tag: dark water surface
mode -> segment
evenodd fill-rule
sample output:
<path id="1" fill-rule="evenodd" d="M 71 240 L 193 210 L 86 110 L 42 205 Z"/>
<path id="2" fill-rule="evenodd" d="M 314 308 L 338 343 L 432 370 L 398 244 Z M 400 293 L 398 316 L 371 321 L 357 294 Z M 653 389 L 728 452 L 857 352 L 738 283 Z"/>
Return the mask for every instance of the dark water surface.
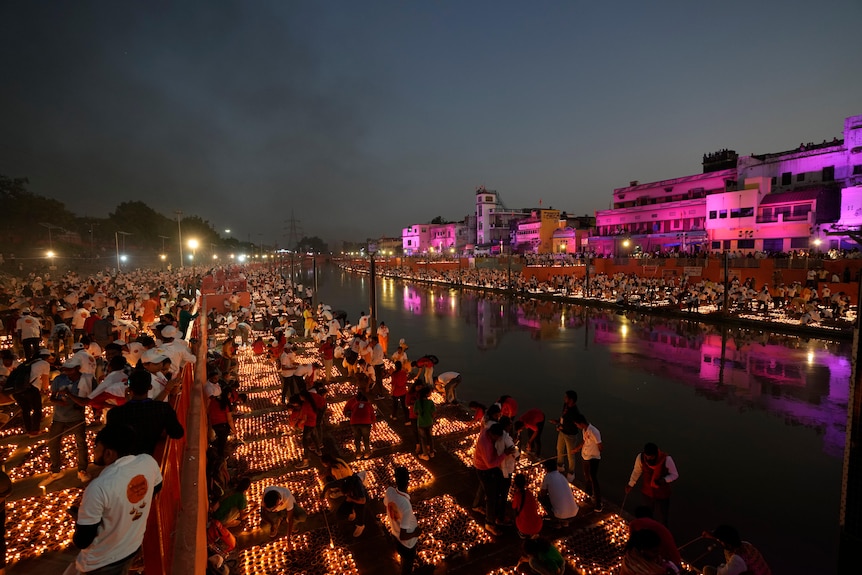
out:
<path id="1" fill-rule="evenodd" d="M 378 318 L 390 327 L 390 355 L 400 338 L 406 338 L 411 359 L 430 352 L 441 358 L 436 373 L 452 370 L 464 374 L 458 398 L 491 404 L 501 393 L 514 396 L 522 411 L 537 406 L 550 418 L 558 418 L 565 389 L 578 391 L 580 409 L 601 432 L 604 446 L 600 477 L 604 498 L 620 505 L 634 460 L 644 443 L 652 440 L 673 457 L 681 472 L 672 497 L 670 527 L 681 545 L 721 523 L 734 524 L 745 538 L 760 548 L 775 573 L 831 573 L 836 571 L 839 500 L 850 372 L 850 344 L 729 329 L 723 334 L 719 327 L 561 304 L 538 302 L 514 303 L 501 296 L 377 279 Z M 319 298 L 336 309 L 345 309 L 352 322 L 369 307 L 369 278 L 326 267 L 319 274 Z M 545 428 L 542 455 L 552 456 L 556 438 L 555 431 Z M 626 509 L 632 511 L 641 498 L 635 489 L 627 499 Z"/>

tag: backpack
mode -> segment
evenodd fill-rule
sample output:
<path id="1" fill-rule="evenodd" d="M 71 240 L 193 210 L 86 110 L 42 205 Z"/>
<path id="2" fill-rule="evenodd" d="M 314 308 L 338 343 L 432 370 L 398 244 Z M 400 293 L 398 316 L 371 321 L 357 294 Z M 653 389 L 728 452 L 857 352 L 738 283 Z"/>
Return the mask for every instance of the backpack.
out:
<path id="1" fill-rule="evenodd" d="M 2 391 L 10 394 L 25 392 L 30 384 L 31 365 L 39 358 L 34 358 L 23 363 L 16 367 L 8 376 L 3 386 Z"/>

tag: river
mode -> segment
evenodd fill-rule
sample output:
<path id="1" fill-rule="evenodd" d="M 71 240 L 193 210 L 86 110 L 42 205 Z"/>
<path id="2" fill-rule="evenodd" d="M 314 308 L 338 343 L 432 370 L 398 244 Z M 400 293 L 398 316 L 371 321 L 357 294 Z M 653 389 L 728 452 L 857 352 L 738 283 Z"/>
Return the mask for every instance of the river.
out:
<path id="1" fill-rule="evenodd" d="M 504 393 L 516 398 L 521 412 L 536 406 L 550 418 L 559 417 L 564 391 L 572 388 L 579 393 L 579 408 L 601 432 L 604 446 L 600 475 L 604 498 L 619 505 L 635 458 L 645 442 L 652 441 L 673 456 L 681 475 L 674 487 L 669 524 L 680 546 L 722 522 L 737 527 L 742 537 L 758 546 L 776 573 L 830 573 L 837 567 L 839 501 L 850 373 L 850 344 L 713 326 L 550 302 L 513 302 L 500 295 L 419 285 L 377 278 L 378 318 L 390 327 L 390 355 L 400 338 L 407 339 L 411 359 L 430 352 L 441 359 L 436 371 L 459 371 L 463 376 L 458 399 L 488 404 Z M 319 300 L 346 311 L 352 321 L 369 308 L 369 277 L 323 266 L 319 275 Z M 557 434 L 546 426 L 543 438 L 543 455 L 552 456 Z M 631 512 L 641 499 L 635 489 L 625 504 Z"/>

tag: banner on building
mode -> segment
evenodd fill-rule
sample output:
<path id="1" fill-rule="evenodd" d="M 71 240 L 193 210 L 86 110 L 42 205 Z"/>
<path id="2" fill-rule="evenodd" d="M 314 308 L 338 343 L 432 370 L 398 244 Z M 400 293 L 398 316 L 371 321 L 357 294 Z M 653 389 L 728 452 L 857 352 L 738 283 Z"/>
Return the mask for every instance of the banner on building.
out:
<path id="1" fill-rule="evenodd" d="M 684 266 L 683 271 L 684 275 L 689 277 L 702 276 L 702 266 Z"/>

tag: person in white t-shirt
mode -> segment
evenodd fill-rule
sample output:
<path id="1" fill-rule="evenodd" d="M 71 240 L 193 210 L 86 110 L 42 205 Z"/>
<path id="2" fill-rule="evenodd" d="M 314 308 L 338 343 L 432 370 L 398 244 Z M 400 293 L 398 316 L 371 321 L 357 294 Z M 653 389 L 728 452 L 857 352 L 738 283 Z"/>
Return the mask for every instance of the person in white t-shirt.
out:
<path id="1" fill-rule="evenodd" d="M 291 491 L 287 487 L 271 486 L 265 489 L 262 495 L 261 516 L 261 522 L 270 525 L 270 538 L 274 540 L 277 536 L 282 523 L 287 523 L 287 545 L 288 551 L 292 549 L 291 535 L 294 529 L 294 523 L 304 522 L 307 518 L 307 513 L 300 507 Z"/>
<path id="2" fill-rule="evenodd" d="M 37 354 L 41 341 L 41 331 L 42 327 L 40 321 L 36 318 L 32 316 L 30 308 L 25 308 L 21 311 L 22 315 L 17 321 L 16 326 L 16 333 L 22 344 L 25 357 L 28 359 L 33 357 Z"/>
<path id="3" fill-rule="evenodd" d="M 117 575 L 125 573 L 141 547 L 154 494 L 161 488 L 162 478 L 158 464 L 153 457 L 147 454 L 133 455 L 133 447 L 136 443 L 133 429 L 121 424 L 109 423 L 95 436 L 94 463 L 105 466 L 101 474 L 86 487 L 78 510 L 71 510 L 77 522 L 72 542 L 81 550 L 74 563 L 67 568 L 63 575 L 76 575 L 96 572 Z"/>
<path id="4" fill-rule="evenodd" d="M 571 519 L 577 515 L 579 508 L 573 494 L 572 489 L 566 477 L 559 471 L 555 460 L 551 459 L 544 462 L 545 475 L 542 482 L 538 499 L 547 512 L 564 525 Z"/>
<path id="5" fill-rule="evenodd" d="M 603 448 L 601 434 L 597 428 L 589 423 L 582 414 L 578 414 L 574 420 L 576 426 L 582 431 L 583 443 L 573 450 L 573 453 L 581 452 L 585 477 L 587 494 L 591 496 L 595 511 L 600 513 L 603 509 L 600 487 L 597 476 Z"/>
<path id="6" fill-rule="evenodd" d="M 45 348 L 39 348 L 38 353 L 38 358 L 30 362 L 30 384 L 26 390 L 12 394 L 20 408 L 25 430 L 29 437 L 38 437 L 42 431 L 43 408 L 42 395 L 47 393 L 49 389 L 51 367 L 49 363 L 54 353 Z"/>
<path id="7" fill-rule="evenodd" d="M 416 555 L 416 547 L 418 540 L 418 536 L 421 532 L 415 515 L 413 511 L 408 492 L 409 476 L 409 470 L 405 467 L 397 467 L 394 471 L 396 485 L 387 487 L 384 497 L 384 503 L 390 532 L 395 539 L 397 551 L 401 559 L 401 575 L 409 575 L 412 571 Z"/>

